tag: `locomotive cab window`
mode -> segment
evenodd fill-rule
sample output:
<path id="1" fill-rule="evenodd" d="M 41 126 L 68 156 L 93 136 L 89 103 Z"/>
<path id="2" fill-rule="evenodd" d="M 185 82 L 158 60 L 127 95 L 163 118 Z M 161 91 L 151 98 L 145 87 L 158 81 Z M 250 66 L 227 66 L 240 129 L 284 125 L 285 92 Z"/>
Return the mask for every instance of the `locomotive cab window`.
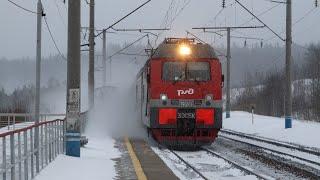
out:
<path id="1" fill-rule="evenodd" d="M 187 65 L 187 77 L 189 81 L 206 81 L 210 80 L 210 66 L 208 62 L 188 62 Z"/>
<path id="2" fill-rule="evenodd" d="M 163 75 L 163 80 L 168 81 L 181 81 L 185 80 L 185 63 L 183 62 L 165 62 L 163 66 L 163 71 L 162 69 Z"/>
<path id="3" fill-rule="evenodd" d="M 192 62 L 165 62 L 163 66 L 162 73 L 162 79 L 165 81 L 209 81 L 210 79 L 210 64 L 207 62 L 198 62 L 194 61 Z"/>

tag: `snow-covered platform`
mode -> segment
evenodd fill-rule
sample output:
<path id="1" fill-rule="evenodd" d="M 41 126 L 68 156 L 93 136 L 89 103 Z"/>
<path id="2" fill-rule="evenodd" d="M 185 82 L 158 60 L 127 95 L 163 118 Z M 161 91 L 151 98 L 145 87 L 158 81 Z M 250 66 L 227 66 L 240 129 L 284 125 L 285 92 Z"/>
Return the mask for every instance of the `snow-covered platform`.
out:
<path id="1" fill-rule="evenodd" d="M 71 157 L 64 155 L 60 155 L 51 163 L 47 167 L 42 170 L 38 176 L 36 176 L 35 180 L 68 180 L 72 179 L 77 180 L 88 180 L 90 179 L 95 180 L 99 180 L 112 179 L 116 176 L 115 163 L 114 159 L 120 156 L 119 150 L 114 147 L 115 141 L 109 138 L 97 139 L 99 138 L 90 138 L 89 143 L 83 148 L 81 148 L 81 158 L 77 158 Z"/>
<path id="2" fill-rule="evenodd" d="M 160 179 L 173 180 L 178 179 L 175 175 L 150 147 L 147 142 L 140 140 L 114 140 L 110 138 L 89 138 L 89 143 L 83 148 L 81 148 L 81 158 L 70 157 L 65 155 L 60 155 L 39 174 L 34 180 L 68 180 L 72 179 L 79 180 L 87 180 L 92 179 L 96 180 L 115 179 L 144 179 L 143 176 L 147 179 Z"/>

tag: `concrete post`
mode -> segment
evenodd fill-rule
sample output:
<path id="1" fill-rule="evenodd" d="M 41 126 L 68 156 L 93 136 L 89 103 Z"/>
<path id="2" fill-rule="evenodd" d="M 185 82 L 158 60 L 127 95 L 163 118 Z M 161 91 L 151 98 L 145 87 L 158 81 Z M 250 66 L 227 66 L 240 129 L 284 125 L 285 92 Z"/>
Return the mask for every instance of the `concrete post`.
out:
<path id="1" fill-rule="evenodd" d="M 106 51 L 106 31 L 103 31 L 103 50 L 102 48 L 103 58 L 102 62 L 103 68 L 102 78 L 103 80 L 103 86 L 106 86 L 106 60 L 107 62 L 106 56 L 107 52 Z"/>
<path id="2" fill-rule="evenodd" d="M 94 74 L 94 63 L 95 65 L 94 58 L 95 50 L 94 45 L 95 47 L 94 38 L 95 38 L 94 31 L 95 31 L 94 24 L 94 2 L 95 4 L 94 0 L 90 0 L 90 11 L 89 30 L 89 65 L 88 84 L 88 91 L 89 105 L 89 109 L 92 109 L 94 104 L 94 79 L 95 81 Z"/>
<path id="3" fill-rule="evenodd" d="M 40 106 L 40 85 L 41 65 L 41 45 L 42 23 L 43 10 L 41 0 L 38 0 L 37 7 L 37 34 L 36 53 L 36 89 L 35 108 L 35 124 L 38 124 L 39 122 Z M 39 161 L 39 127 L 36 126 L 35 129 L 35 144 L 34 144 L 36 151 L 35 150 L 36 164 L 36 173 L 38 173 L 40 172 Z"/>
<path id="4" fill-rule="evenodd" d="M 292 58 L 291 52 L 292 40 L 292 2 L 291 0 L 287 0 L 286 7 L 286 66 L 285 70 L 286 74 L 286 84 L 285 103 L 285 128 L 292 128 L 292 89 L 291 85 L 292 79 L 292 74 L 291 70 L 292 66 L 291 64 Z"/>
<path id="5" fill-rule="evenodd" d="M 67 103 L 66 108 L 67 113 L 66 124 L 66 155 L 77 157 L 80 157 L 80 57 L 80 32 L 81 24 L 80 20 L 81 2 L 80 0 L 69 0 L 68 3 L 68 47 L 67 84 Z"/>
<path id="6" fill-rule="evenodd" d="M 230 82 L 230 62 L 231 58 L 230 45 L 230 40 L 231 42 L 230 37 L 231 39 L 230 34 L 230 30 L 232 29 L 228 28 L 227 29 L 227 81 L 226 85 L 227 83 L 226 90 L 226 118 L 230 118 L 230 113 L 231 109 L 230 98 L 231 91 Z"/>

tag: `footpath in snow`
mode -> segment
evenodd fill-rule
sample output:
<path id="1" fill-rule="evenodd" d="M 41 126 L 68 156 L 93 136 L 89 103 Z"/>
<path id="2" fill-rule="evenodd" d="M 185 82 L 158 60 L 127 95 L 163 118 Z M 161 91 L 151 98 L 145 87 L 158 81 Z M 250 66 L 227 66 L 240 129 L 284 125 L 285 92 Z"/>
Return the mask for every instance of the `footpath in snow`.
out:
<path id="1" fill-rule="evenodd" d="M 81 158 L 70 157 L 65 155 L 59 155 L 56 159 L 40 172 L 40 174 L 36 176 L 35 180 L 93 180 L 112 179 L 116 177 L 115 162 L 113 159 L 120 157 L 120 153 L 118 149 L 114 147 L 115 141 L 112 139 L 107 137 L 105 138 L 90 138 L 89 143 L 83 148 L 81 148 Z"/>
<path id="2" fill-rule="evenodd" d="M 269 116 L 254 115 L 254 121 L 252 125 L 252 117 L 251 113 L 245 112 L 233 111 L 235 112 L 231 112 L 231 118 L 227 119 L 224 118 L 223 124 L 223 128 L 245 133 L 264 137 L 274 139 L 281 141 L 293 143 L 302 145 L 312 147 L 320 148 L 320 143 L 319 139 L 320 133 L 320 123 L 306 121 L 294 120 L 292 126 L 294 128 L 289 129 L 285 129 L 285 122 L 284 118 L 269 117 Z"/>

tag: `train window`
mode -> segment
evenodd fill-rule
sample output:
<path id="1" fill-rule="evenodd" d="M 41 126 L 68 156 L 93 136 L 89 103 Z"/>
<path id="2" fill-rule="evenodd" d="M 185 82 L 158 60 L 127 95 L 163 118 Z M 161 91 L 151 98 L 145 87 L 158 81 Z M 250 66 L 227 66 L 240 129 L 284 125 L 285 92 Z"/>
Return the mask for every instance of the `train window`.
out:
<path id="1" fill-rule="evenodd" d="M 162 75 L 162 79 L 166 81 L 206 81 L 210 80 L 210 64 L 207 62 L 165 62 L 163 66 Z"/>
<path id="2" fill-rule="evenodd" d="M 206 81 L 210 80 L 210 66 L 208 62 L 188 62 L 187 65 L 187 79 L 190 81 Z"/>
<path id="3" fill-rule="evenodd" d="M 184 81 L 185 79 L 185 66 L 186 66 L 184 62 L 165 62 L 163 66 L 163 80 L 170 81 Z"/>

